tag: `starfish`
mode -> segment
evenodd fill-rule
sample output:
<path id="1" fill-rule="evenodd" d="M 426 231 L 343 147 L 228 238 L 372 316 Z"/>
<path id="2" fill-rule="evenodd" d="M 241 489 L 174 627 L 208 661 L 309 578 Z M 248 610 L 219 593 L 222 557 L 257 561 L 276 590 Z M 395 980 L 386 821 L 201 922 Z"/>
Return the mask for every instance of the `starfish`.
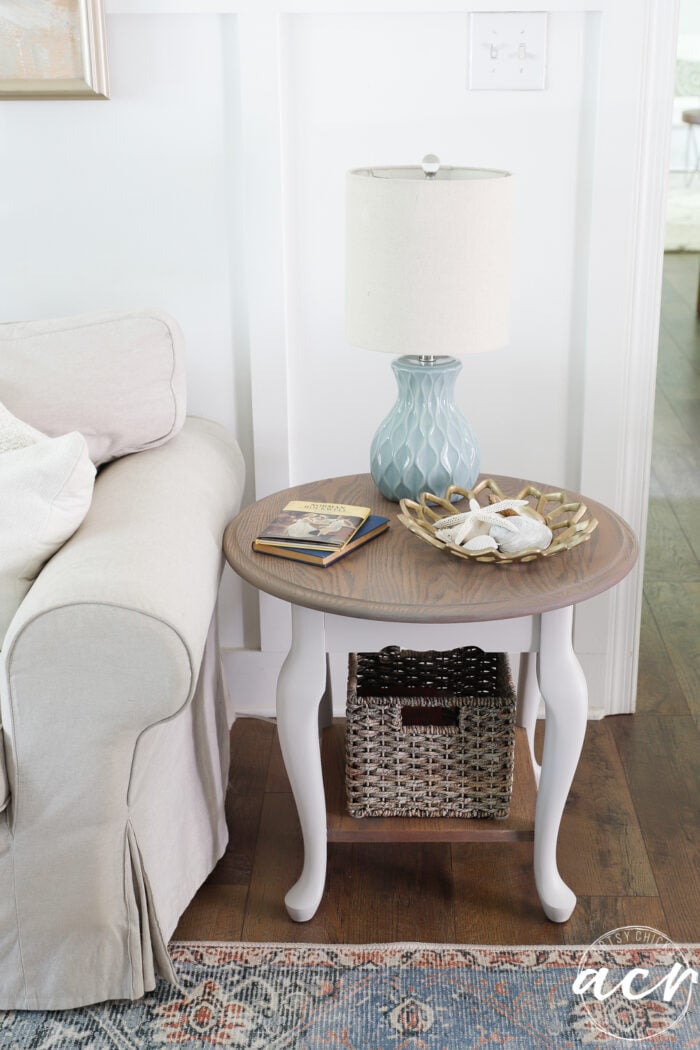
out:
<path id="1" fill-rule="evenodd" d="M 517 531 L 517 527 L 504 517 L 502 512 L 510 510 L 520 514 L 520 508 L 527 505 L 527 500 L 506 499 L 483 508 L 473 497 L 469 502 L 470 510 L 456 515 L 452 515 L 437 522 L 434 527 L 436 531 L 450 530 L 452 540 L 456 545 L 460 545 L 477 536 L 487 534 L 492 525 L 498 525 L 512 532 Z"/>

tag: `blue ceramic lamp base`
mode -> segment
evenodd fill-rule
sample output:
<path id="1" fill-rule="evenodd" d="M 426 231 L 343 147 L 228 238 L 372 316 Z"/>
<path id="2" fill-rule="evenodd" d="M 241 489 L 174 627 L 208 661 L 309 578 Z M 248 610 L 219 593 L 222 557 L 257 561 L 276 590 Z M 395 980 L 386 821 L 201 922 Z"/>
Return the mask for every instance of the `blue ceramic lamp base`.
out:
<path id="1" fill-rule="evenodd" d="M 454 385 L 462 363 L 451 357 L 420 358 L 416 356 L 403 356 L 392 361 L 399 392 L 397 401 L 375 435 L 371 447 L 371 475 L 386 499 L 397 502 L 403 498 L 416 499 L 425 490 L 441 497 L 450 484 L 471 489 L 478 478 L 480 456 L 478 442 L 467 421 L 454 403 Z"/>

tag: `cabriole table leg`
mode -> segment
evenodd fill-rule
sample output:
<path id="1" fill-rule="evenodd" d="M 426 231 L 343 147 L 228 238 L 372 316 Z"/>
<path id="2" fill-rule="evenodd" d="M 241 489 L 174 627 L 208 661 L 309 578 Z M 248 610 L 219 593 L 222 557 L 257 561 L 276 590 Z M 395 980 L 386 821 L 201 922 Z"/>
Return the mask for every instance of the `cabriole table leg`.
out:
<path id="1" fill-rule="evenodd" d="M 584 675 L 572 646 L 572 606 L 542 614 L 539 659 L 539 683 L 546 709 L 545 736 L 535 818 L 534 867 L 536 885 L 545 915 L 554 922 L 566 922 L 571 915 L 576 903 L 576 896 L 560 877 L 556 860 L 557 839 L 563 810 L 579 759 L 585 734 L 587 714 L 587 689 Z"/>
<path id="2" fill-rule="evenodd" d="M 301 876 L 285 897 L 286 910 L 294 921 L 303 922 L 312 918 L 318 907 L 324 890 L 327 859 L 325 798 L 323 783 L 318 731 L 318 710 L 326 685 L 325 631 L 323 613 L 292 605 L 292 645 L 280 672 L 277 688 L 277 725 L 282 752 L 301 826 L 304 850 L 304 864 Z"/>

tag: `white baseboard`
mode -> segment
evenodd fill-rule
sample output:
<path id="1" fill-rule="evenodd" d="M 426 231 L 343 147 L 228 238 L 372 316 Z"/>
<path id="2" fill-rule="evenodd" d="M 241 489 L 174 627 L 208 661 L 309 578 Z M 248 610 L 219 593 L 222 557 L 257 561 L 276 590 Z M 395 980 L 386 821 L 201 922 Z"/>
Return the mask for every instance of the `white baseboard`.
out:
<path id="1" fill-rule="evenodd" d="M 286 653 L 245 650 L 222 649 L 222 663 L 232 711 L 238 717 L 274 718 L 276 713 L 276 682 Z M 603 694 L 605 661 L 603 656 L 598 654 L 589 654 L 579 657 L 589 685 L 589 698 L 594 702 L 589 705 L 588 720 L 599 720 L 605 717 L 607 712 L 599 701 Z M 345 711 L 347 672 L 347 653 L 330 653 L 329 658 L 333 696 L 333 712 L 335 717 L 344 717 Z M 513 677 L 517 682 L 517 656 L 511 658 Z M 538 718 L 544 718 L 544 704 L 540 701 Z"/>

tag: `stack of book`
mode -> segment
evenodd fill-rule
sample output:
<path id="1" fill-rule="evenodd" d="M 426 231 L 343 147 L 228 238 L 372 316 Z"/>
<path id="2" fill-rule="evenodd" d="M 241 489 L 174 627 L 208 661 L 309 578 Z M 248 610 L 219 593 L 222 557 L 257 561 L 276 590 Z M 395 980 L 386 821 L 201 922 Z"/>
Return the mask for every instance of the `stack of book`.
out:
<path id="1" fill-rule="evenodd" d="M 372 514 L 370 508 L 350 505 L 316 502 L 292 501 L 286 505 L 280 515 L 264 529 L 253 542 L 253 549 L 259 552 L 324 567 L 329 565 L 355 550 L 388 529 L 389 519 Z"/>

